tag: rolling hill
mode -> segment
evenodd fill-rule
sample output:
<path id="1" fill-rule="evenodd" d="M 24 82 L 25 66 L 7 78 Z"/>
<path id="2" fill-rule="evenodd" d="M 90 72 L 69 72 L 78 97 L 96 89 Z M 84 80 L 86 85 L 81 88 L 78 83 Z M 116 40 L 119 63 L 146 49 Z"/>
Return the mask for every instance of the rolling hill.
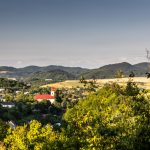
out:
<path id="1" fill-rule="evenodd" d="M 132 70 L 134 72 L 136 76 L 145 76 L 145 73 L 149 71 L 150 71 L 150 64 L 145 62 L 136 64 L 134 65 L 131 64 L 126 62 L 121 62 L 123 63 L 119 63 L 106 65 L 96 69 L 89 69 L 78 67 L 70 67 L 58 66 L 52 65 L 43 67 L 35 66 L 29 66 L 22 68 L 17 68 L 4 66 L 0 67 L 0 77 L 5 77 L 21 79 L 26 80 L 26 79 L 31 80 L 35 78 L 42 79 L 51 78 L 54 80 L 65 80 L 78 79 L 82 76 L 83 76 L 87 79 L 95 78 L 98 79 L 110 78 L 114 78 L 115 74 L 118 70 L 122 70 L 124 72 L 125 76 L 128 76 Z"/>
<path id="2" fill-rule="evenodd" d="M 58 70 L 49 71 L 43 72 L 45 71 L 41 72 L 43 71 L 36 72 L 32 74 L 28 77 L 27 76 L 26 81 L 32 81 L 39 80 L 52 79 L 53 81 L 57 81 L 68 80 L 75 79 L 75 76 L 65 71 L 61 70 L 60 70 L 56 69 Z"/>
<path id="3" fill-rule="evenodd" d="M 131 72 L 132 70 L 135 74 L 135 76 L 145 76 L 145 73 L 150 71 L 149 66 L 149 64 L 147 63 L 141 63 L 133 65 L 130 64 L 126 62 L 121 62 L 123 63 L 119 63 L 106 65 L 97 69 L 92 69 L 90 70 L 85 73 L 81 74 L 83 76 L 87 79 L 95 78 L 98 79 L 110 78 L 114 78 L 116 73 L 118 70 L 122 70 L 123 71 L 125 76 L 128 76 Z"/>
<path id="4" fill-rule="evenodd" d="M 0 77 L 4 77 L 21 79 L 34 78 L 39 77 L 43 79 L 44 78 L 50 77 L 51 79 L 52 74 L 55 74 L 54 81 L 55 79 L 60 77 L 60 73 L 61 74 L 65 75 L 63 77 L 64 81 L 66 78 L 69 79 L 74 79 L 81 74 L 86 72 L 86 71 L 90 69 L 88 69 L 77 67 L 69 67 L 59 66 L 52 65 L 44 67 L 34 66 L 29 66 L 22 68 L 16 68 L 4 66 L 0 67 Z M 62 75 L 61 78 L 62 80 Z"/>

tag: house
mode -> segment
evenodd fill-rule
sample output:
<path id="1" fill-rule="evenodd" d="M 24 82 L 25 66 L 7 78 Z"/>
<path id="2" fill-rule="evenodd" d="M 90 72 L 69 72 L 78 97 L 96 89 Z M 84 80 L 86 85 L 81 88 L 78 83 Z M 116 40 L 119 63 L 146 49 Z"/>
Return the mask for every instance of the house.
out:
<path id="1" fill-rule="evenodd" d="M 55 99 L 55 93 L 56 89 L 55 88 L 51 88 L 51 93 L 49 94 L 36 94 L 34 97 L 34 99 L 38 101 L 39 102 L 44 101 L 42 100 L 47 100 L 51 102 L 52 103 L 54 103 Z"/>
<path id="2" fill-rule="evenodd" d="M 30 93 L 28 92 L 24 92 L 24 95 L 28 95 Z"/>
<path id="3" fill-rule="evenodd" d="M 7 108 L 11 108 L 15 107 L 15 104 L 12 102 L 1 102 L 0 105 L 3 107 Z"/>
<path id="4" fill-rule="evenodd" d="M 61 123 L 55 123 L 55 125 L 60 127 L 61 125 Z"/>
<path id="5" fill-rule="evenodd" d="M 45 79 L 45 81 L 53 81 L 53 79 Z"/>
<path id="6" fill-rule="evenodd" d="M 15 78 L 6 78 L 9 80 L 17 81 L 17 79 Z"/>
<path id="7" fill-rule="evenodd" d="M 21 91 L 16 91 L 16 94 L 21 93 Z"/>
<path id="8" fill-rule="evenodd" d="M 6 102 L 6 98 L 5 100 L 0 94 L 0 102 Z"/>
<path id="9" fill-rule="evenodd" d="M 8 121 L 7 124 L 8 124 L 10 128 L 15 129 L 16 128 L 16 124 L 12 121 Z"/>

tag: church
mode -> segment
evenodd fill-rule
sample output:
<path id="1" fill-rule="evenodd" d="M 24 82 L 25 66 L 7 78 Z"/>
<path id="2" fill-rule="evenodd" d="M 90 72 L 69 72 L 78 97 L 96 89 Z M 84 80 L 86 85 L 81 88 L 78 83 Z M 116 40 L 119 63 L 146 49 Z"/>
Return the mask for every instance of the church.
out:
<path id="1" fill-rule="evenodd" d="M 54 103 L 55 99 L 55 93 L 56 89 L 55 88 L 51 88 L 51 90 L 50 94 L 36 94 L 34 97 L 34 99 L 38 101 L 39 102 L 44 101 L 42 100 L 47 100 L 51 102 L 52 103 Z"/>

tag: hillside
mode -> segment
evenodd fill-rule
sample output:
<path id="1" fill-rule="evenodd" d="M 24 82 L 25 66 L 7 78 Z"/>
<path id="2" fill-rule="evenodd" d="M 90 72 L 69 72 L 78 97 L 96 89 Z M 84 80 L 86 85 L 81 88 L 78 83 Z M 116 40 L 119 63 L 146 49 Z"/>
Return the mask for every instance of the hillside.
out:
<path id="1" fill-rule="evenodd" d="M 0 71 L 8 71 L 9 72 L 18 70 L 16 68 L 7 66 L 1 66 L 0 69 Z"/>
<path id="2" fill-rule="evenodd" d="M 72 88 L 83 87 L 83 86 L 82 82 L 81 84 L 79 80 L 67 80 L 63 82 L 62 82 L 47 84 L 41 87 L 48 87 L 63 88 Z M 99 87 L 101 87 L 105 85 L 106 83 L 110 83 L 115 82 L 121 85 L 125 85 L 129 80 L 129 78 L 122 78 L 116 79 L 118 78 L 115 78 L 111 79 L 97 79 L 96 82 Z M 149 89 L 150 89 L 150 79 L 148 79 L 145 77 L 134 77 L 133 80 L 140 88 Z"/>
<path id="3" fill-rule="evenodd" d="M 51 78 L 55 80 L 56 79 L 60 80 L 73 79 L 81 74 L 86 72 L 88 69 L 77 67 L 69 67 L 59 66 L 51 65 L 49 66 L 44 67 L 34 66 L 29 66 L 22 68 L 16 68 L 4 66 L 0 67 L 0 77 L 4 77 L 22 79 L 27 79 L 38 78 L 42 79 Z M 61 75 L 63 74 L 64 76 Z"/>
<path id="4" fill-rule="evenodd" d="M 121 62 L 123 63 L 119 63 L 106 65 L 97 69 L 93 69 L 87 72 L 82 74 L 82 76 L 83 76 L 87 79 L 95 78 L 98 79 L 110 78 L 114 78 L 115 75 L 118 70 L 122 70 L 124 72 L 125 76 L 128 76 L 132 70 L 135 74 L 135 76 L 145 76 L 145 74 L 149 69 L 148 63 L 143 63 L 132 65 L 126 62 Z"/>
<path id="5" fill-rule="evenodd" d="M 45 71 L 41 72 L 43 71 L 36 72 L 32 74 L 26 78 L 26 81 L 33 81 L 38 80 L 42 79 L 40 80 L 48 79 L 52 79 L 54 81 L 58 81 L 71 79 L 75 79 L 75 76 L 65 71 L 61 70 L 51 70 L 53 71 L 49 71 L 43 72 Z"/>
<path id="6" fill-rule="evenodd" d="M 149 64 L 145 62 L 133 65 L 126 62 L 122 62 L 122 63 L 111 64 L 103 66 L 99 68 L 93 69 L 89 69 L 78 67 L 68 67 L 52 65 L 43 67 L 35 66 L 29 66 L 22 68 L 17 68 L 4 66 L 0 67 L 0 77 L 5 77 L 12 78 L 23 79 L 23 80 L 36 78 L 40 79 L 53 78 L 59 80 L 65 80 L 76 79 L 80 79 L 81 76 L 83 76 L 87 79 L 96 78 L 96 79 L 113 78 L 118 70 L 122 70 L 124 72 L 125 76 L 128 76 L 132 70 L 135 74 L 135 76 L 139 77 L 141 76 L 145 76 L 145 73 L 149 71 L 150 69 L 150 68 Z M 64 76 L 59 75 L 59 73 L 60 73 L 59 71 L 63 71 L 61 73 L 66 75 Z M 60 70 L 58 71 L 55 70 Z M 56 75 L 51 75 L 54 74 Z"/>

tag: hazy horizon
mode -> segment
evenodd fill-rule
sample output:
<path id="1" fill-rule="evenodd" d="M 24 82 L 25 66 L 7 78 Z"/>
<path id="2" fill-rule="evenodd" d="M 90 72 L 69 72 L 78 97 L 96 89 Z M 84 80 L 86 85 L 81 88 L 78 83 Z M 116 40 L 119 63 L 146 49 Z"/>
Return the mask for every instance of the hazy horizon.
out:
<path id="1" fill-rule="evenodd" d="M 42 66 L 53 65 L 72 66 L 88 68 L 97 68 L 104 65 L 122 62 L 127 62 L 134 64 L 141 62 L 147 62 L 145 48 L 149 49 L 150 33 L 149 26 L 150 28 L 150 1 L 146 0 L 91 0 L 28 0 L 24 1 L 16 0 L 0 0 L 0 53 L 1 51 L 0 60 L 0 66 L 5 66 L 22 67 L 31 65 Z"/>
<path id="2" fill-rule="evenodd" d="M 77 67 L 87 69 L 96 69 L 107 65 L 111 65 L 123 63 L 128 63 L 132 65 L 135 65 L 141 63 L 149 63 L 145 61 L 145 62 L 134 63 L 124 62 L 110 63 L 100 66 L 93 68 L 88 67 L 76 66 L 71 66 L 67 65 L 69 66 L 65 65 L 60 65 L 54 64 L 50 65 L 52 64 L 42 66 L 40 65 L 34 65 L 30 64 L 30 65 L 18 67 L 12 66 L 7 65 L 9 66 L 3 65 L 5 66 L 0 66 L 1 67 L 10 67 L 19 68 L 17 69 L 22 68 L 33 66 L 38 67 L 42 67 L 55 66 L 69 67 Z"/>

